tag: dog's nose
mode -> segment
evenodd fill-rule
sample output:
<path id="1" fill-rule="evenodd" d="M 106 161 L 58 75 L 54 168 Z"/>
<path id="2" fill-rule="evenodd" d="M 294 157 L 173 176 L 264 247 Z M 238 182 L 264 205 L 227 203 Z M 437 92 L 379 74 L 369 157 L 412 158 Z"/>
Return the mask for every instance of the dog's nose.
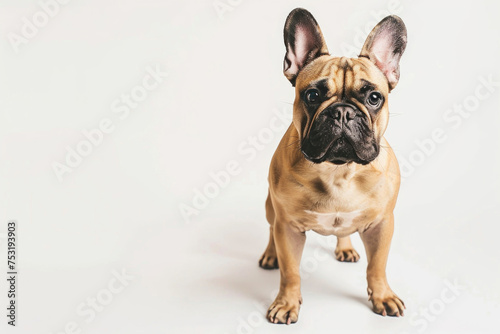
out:
<path id="1" fill-rule="evenodd" d="M 351 120 L 353 120 L 356 116 L 356 112 L 353 107 L 352 107 L 348 105 L 338 105 L 333 108 L 330 112 L 331 117 L 332 117 L 336 120 L 346 123 Z"/>

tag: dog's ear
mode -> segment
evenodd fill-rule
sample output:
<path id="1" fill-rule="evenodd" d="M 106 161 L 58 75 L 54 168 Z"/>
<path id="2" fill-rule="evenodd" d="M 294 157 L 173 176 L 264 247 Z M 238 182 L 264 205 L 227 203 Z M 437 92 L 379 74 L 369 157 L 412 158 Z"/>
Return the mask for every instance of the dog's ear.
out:
<path id="1" fill-rule="evenodd" d="M 315 19 L 309 11 L 301 8 L 296 8 L 287 17 L 284 28 L 284 40 L 286 51 L 284 62 L 284 74 L 289 79 L 293 86 L 295 86 L 295 80 L 300 70 L 311 61 L 320 56 L 329 54 L 322 34 L 320 28 Z"/>
<path id="2" fill-rule="evenodd" d="M 368 36 L 360 53 L 360 57 L 367 57 L 383 72 L 387 79 L 389 84 L 389 89 L 392 90 L 397 84 L 400 76 L 399 63 L 401 57 L 406 47 L 407 41 L 407 33 L 405 25 L 399 16 L 391 15 L 383 19 L 371 32 Z"/>

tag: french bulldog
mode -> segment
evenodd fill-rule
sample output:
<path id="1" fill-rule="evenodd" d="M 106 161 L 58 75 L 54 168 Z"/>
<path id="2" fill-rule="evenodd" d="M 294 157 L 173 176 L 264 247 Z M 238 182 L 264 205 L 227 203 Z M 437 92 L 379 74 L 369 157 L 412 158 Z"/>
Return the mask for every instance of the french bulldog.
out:
<path id="1" fill-rule="evenodd" d="M 400 172 L 395 154 L 383 136 L 389 121 L 388 95 L 396 86 L 400 77 L 399 62 L 407 44 L 407 33 L 403 22 L 398 16 L 388 16 L 375 26 L 367 38 L 357 58 L 330 56 L 320 28 L 312 14 L 305 9 L 297 8 L 287 17 L 284 29 L 286 52 L 284 60 L 284 74 L 295 88 L 292 123 L 281 140 L 270 164 L 268 197 L 266 203 L 266 217 L 270 225 L 269 243 L 259 262 L 260 267 L 267 269 L 280 268 L 280 288 L 276 298 L 269 308 L 267 316 L 272 323 L 296 323 L 302 301 L 299 268 L 307 231 L 312 230 L 323 235 L 334 235 L 338 237 L 335 254 L 338 261 L 355 262 L 360 258 L 350 241 L 350 235 L 358 231 L 365 247 L 368 264 L 367 270 L 368 296 L 372 303 L 374 312 L 382 315 L 402 316 L 405 308 L 403 301 L 391 290 L 386 277 L 386 267 L 394 226 L 394 211 L 400 184 Z"/>

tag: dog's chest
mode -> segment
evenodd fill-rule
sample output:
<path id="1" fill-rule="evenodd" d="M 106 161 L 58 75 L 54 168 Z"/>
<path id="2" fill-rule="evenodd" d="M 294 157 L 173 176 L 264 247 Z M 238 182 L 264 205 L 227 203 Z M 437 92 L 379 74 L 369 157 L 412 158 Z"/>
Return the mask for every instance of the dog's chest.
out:
<path id="1" fill-rule="evenodd" d="M 325 213 L 308 210 L 304 210 L 309 216 L 311 224 L 310 228 L 316 232 L 325 235 L 334 235 L 341 236 L 348 235 L 354 232 L 358 229 L 358 222 L 363 216 L 363 210 L 358 210 L 347 212 L 338 211 Z"/>
<path id="2" fill-rule="evenodd" d="M 338 178 L 332 182 L 325 182 L 326 191 L 322 194 L 323 198 L 323 205 L 305 211 L 308 217 L 308 228 L 318 233 L 325 235 L 336 235 L 342 237 L 353 233 L 368 223 L 369 219 L 373 218 L 372 202 L 368 195 L 362 191 L 356 184 L 356 180 L 352 178 Z"/>

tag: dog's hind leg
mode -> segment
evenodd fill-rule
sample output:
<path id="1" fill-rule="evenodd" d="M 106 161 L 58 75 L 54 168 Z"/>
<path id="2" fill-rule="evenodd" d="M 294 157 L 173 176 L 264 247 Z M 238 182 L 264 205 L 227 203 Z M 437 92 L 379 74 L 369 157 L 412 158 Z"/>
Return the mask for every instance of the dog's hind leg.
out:
<path id="1" fill-rule="evenodd" d="M 335 251 L 335 255 L 337 260 L 343 262 L 356 262 L 358 261 L 360 257 L 359 255 L 353 247 L 349 236 L 346 237 L 338 237 L 337 240 L 337 245 Z"/>

